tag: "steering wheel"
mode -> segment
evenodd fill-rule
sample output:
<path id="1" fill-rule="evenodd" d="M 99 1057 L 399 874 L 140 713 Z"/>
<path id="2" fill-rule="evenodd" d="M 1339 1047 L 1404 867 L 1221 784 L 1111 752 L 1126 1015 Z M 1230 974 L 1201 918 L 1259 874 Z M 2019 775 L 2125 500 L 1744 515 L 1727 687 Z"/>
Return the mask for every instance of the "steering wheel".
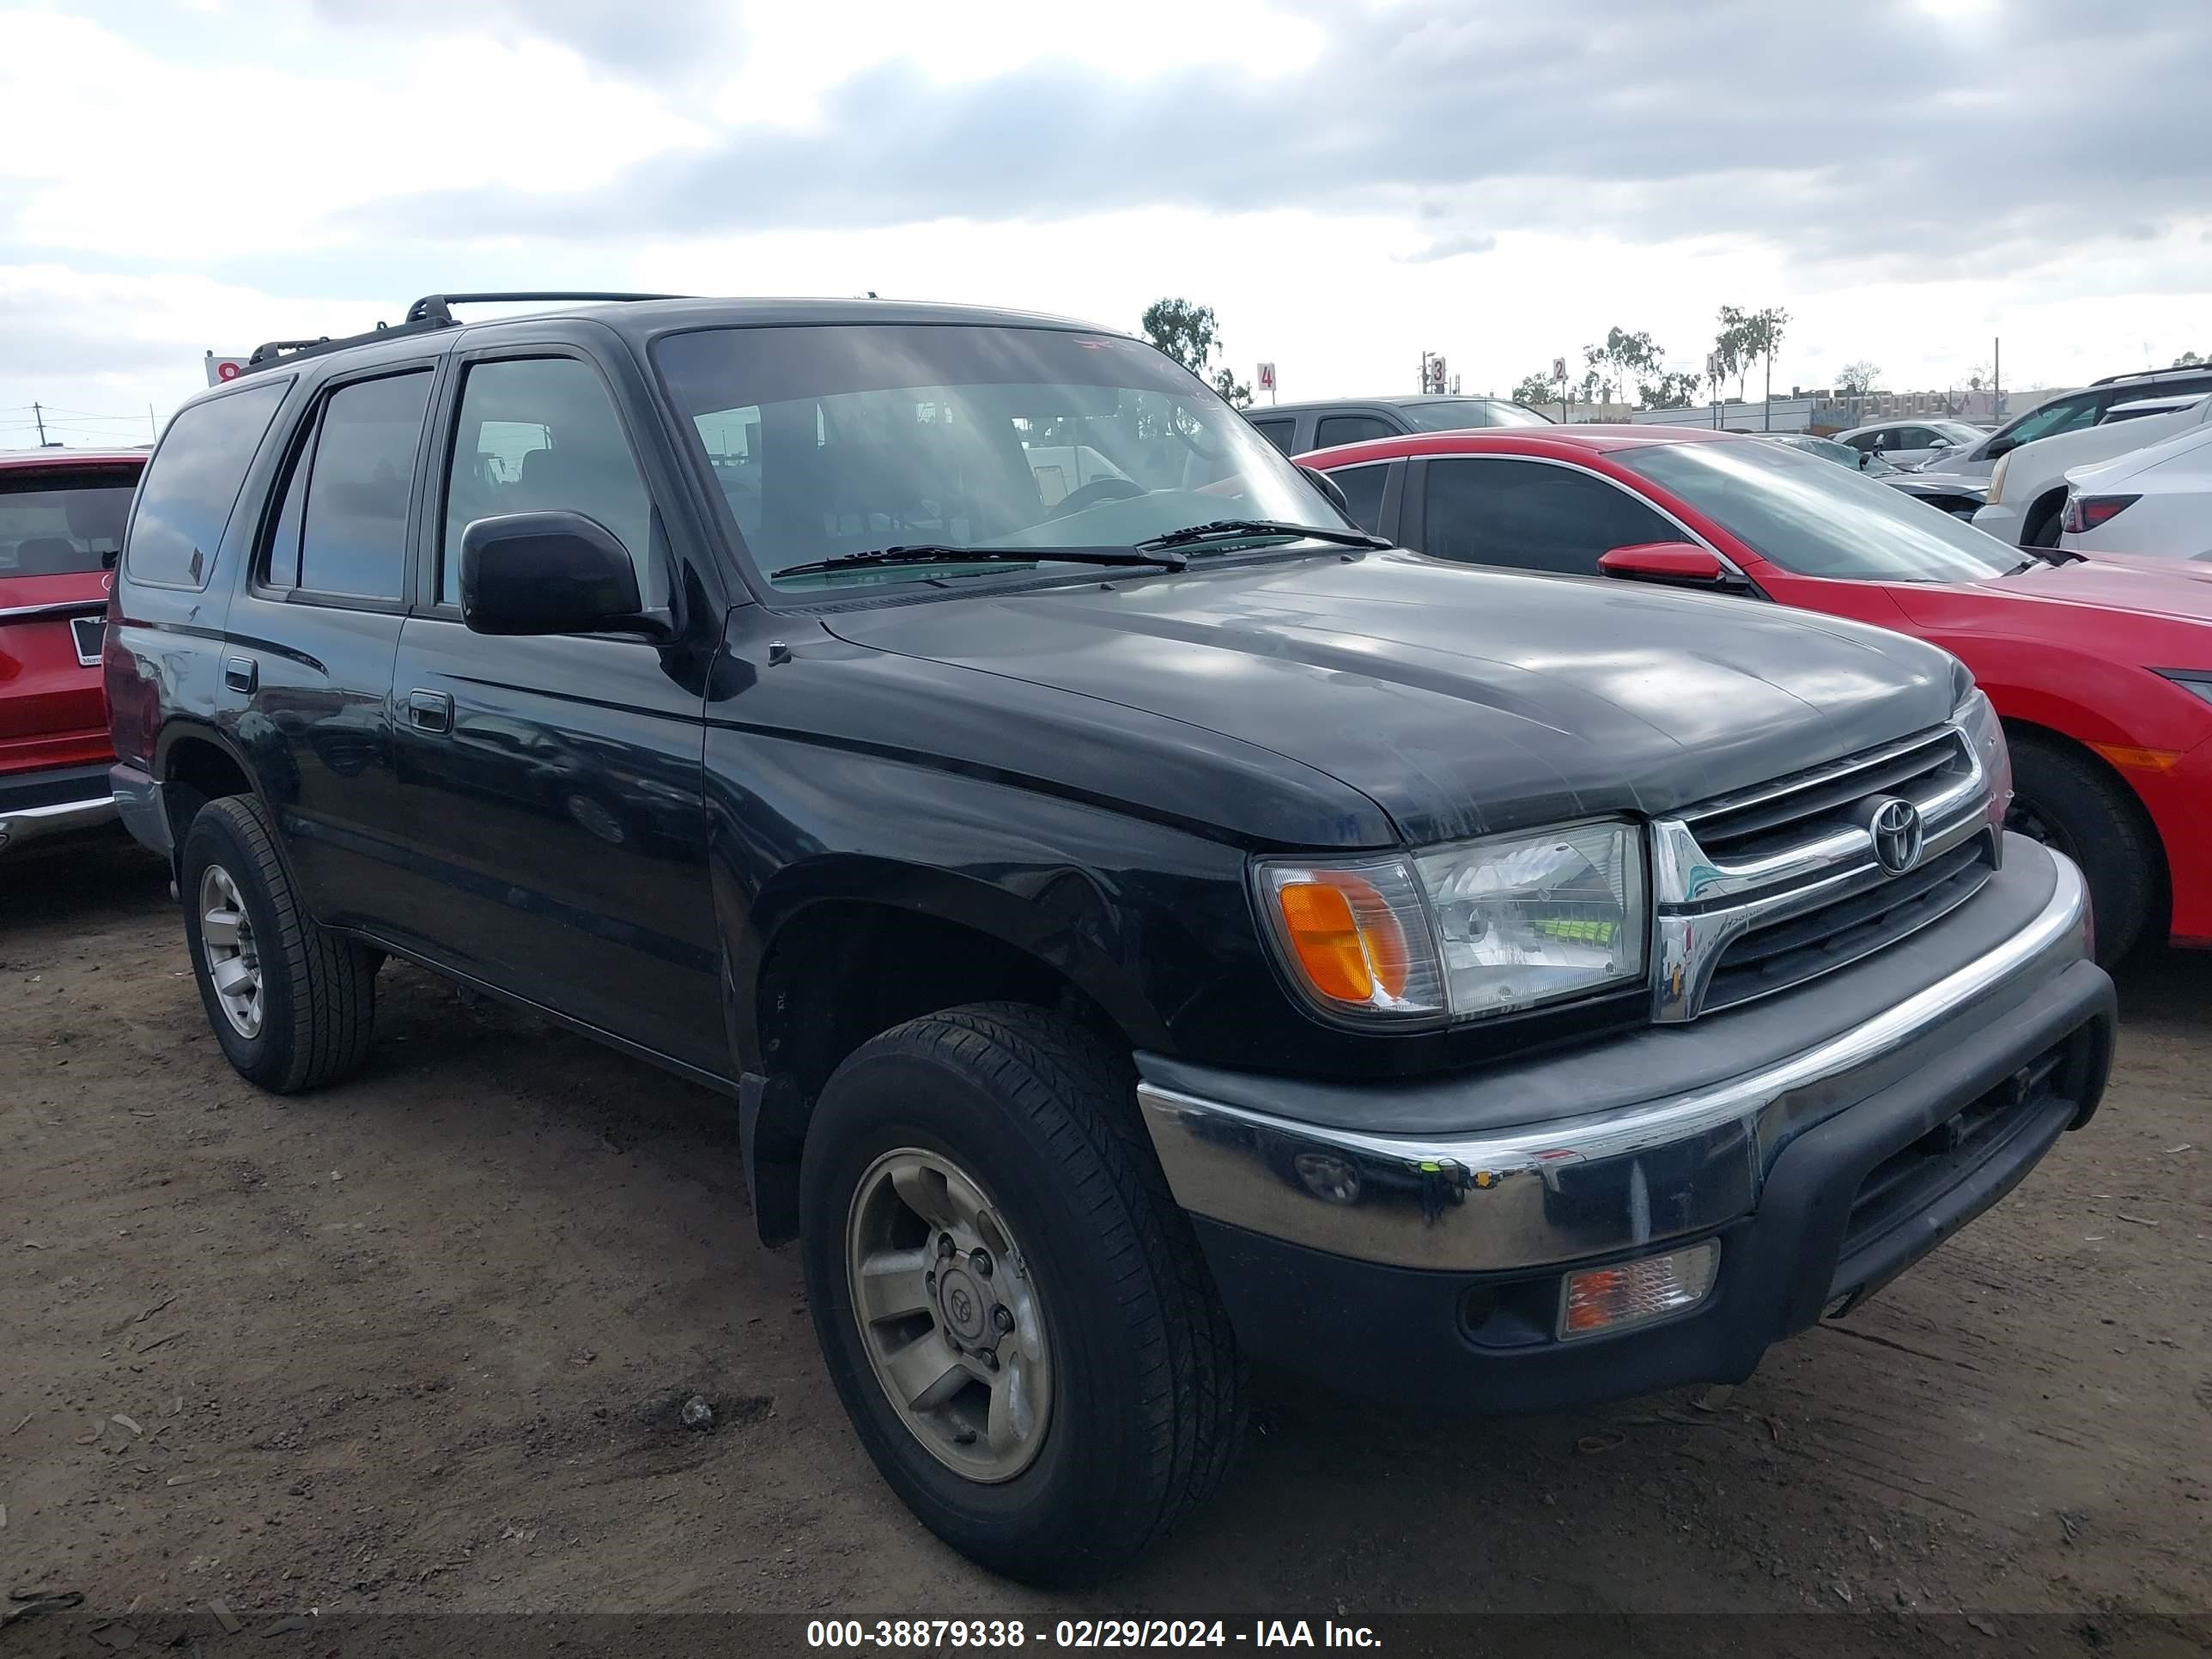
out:
<path id="1" fill-rule="evenodd" d="M 1146 487 L 1129 478 L 1109 476 L 1098 478 L 1069 493 L 1056 504 L 1051 517 L 1060 518 L 1108 501 L 1132 498 L 1149 493 Z"/>

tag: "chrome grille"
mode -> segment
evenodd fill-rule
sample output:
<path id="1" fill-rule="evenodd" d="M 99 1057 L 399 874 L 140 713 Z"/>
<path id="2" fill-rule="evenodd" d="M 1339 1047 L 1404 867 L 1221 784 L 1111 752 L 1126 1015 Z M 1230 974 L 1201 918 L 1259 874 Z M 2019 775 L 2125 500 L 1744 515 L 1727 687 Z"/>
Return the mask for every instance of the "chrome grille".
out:
<path id="1" fill-rule="evenodd" d="M 1653 825 L 1658 969 L 1653 1018 L 1675 1022 L 1771 994 L 1859 960 L 1907 937 L 1970 898 L 1995 871 L 2002 844 L 1990 819 L 1986 779 L 1965 732 L 1948 726 L 1705 803 Z M 1891 798 L 1916 806 L 1925 836 L 1918 860 L 1895 875 L 1879 863 L 1869 821 L 1873 805 Z"/>

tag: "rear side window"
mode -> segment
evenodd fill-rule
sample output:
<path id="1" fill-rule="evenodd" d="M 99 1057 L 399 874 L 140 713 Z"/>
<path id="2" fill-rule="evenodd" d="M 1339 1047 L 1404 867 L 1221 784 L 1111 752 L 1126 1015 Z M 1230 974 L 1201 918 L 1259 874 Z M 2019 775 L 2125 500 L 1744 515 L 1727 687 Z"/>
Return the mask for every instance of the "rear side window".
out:
<path id="1" fill-rule="evenodd" d="M 1322 418 L 1317 425 L 1316 447 L 1322 448 L 1397 435 L 1394 428 L 1380 418 L 1359 415 L 1339 415 Z"/>
<path id="2" fill-rule="evenodd" d="M 1430 461 L 1425 492 L 1425 550 L 1435 556 L 1563 574 L 1595 575 L 1599 557 L 1616 547 L 1682 539 L 1682 532 L 1619 485 L 1570 468 L 1525 460 L 1457 459 Z"/>
<path id="3" fill-rule="evenodd" d="M 64 472 L 0 469 L 0 577 L 89 574 L 113 565 L 118 556 L 136 478 L 136 468 L 76 468 Z"/>
<path id="4" fill-rule="evenodd" d="M 470 367 L 464 385 L 447 487 L 440 596 L 446 604 L 459 604 L 462 534 L 477 519 L 527 512 L 568 511 L 591 517 L 622 542 L 637 570 L 640 592 L 651 597 L 651 507 L 648 494 L 608 391 L 597 371 L 584 361 L 566 357 L 488 361 Z"/>
<path id="5" fill-rule="evenodd" d="M 1343 489 L 1347 500 L 1347 510 L 1354 523 L 1370 532 L 1379 534 L 1384 493 L 1390 469 L 1388 464 L 1351 467 L 1333 472 L 1329 476 Z"/>
<path id="6" fill-rule="evenodd" d="M 154 457 L 129 532 L 126 567 L 132 578 L 157 585 L 204 588 L 250 465 L 289 384 L 276 380 L 188 406 L 173 417 Z"/>
<path id="7" fill-rule="evenodd" d="M 397 601 L 402 595 L 411 488 L 432 376 L 427 370 L 341 386 L 325 399 L 293 465 L 270 556 L 268 579 L 271 584 L 343 599 Z"/>
<path id="8" fill-rule="evenodd" d="M 1296 426 L 1294 418 L 1267 420 L 1254 419 L 1251 423 L 1275 448 L 1285 454 L 1292 453 Z"/>

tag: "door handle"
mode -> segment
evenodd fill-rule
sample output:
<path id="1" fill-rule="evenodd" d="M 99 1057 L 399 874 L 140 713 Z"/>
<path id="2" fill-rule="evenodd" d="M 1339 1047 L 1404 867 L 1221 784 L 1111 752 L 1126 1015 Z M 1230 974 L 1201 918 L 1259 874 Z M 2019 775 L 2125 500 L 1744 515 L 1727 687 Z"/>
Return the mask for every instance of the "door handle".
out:
<path id="1" fill-rule="evenodd" d="M 258 688 L 258 662 L 250 658 L 230 657 L 225 659 L 223 665 L 223 680 L 228 690 L 252 695 Z"/>
<path id="2" fill-rule="evenodd" d="M 410 691 L 408 698 L 408 719 L 410 726 L 416 731 L 435 733 L 450 732 L 453 725 L 453 702 L 451 694 L 422 689 Z"/>

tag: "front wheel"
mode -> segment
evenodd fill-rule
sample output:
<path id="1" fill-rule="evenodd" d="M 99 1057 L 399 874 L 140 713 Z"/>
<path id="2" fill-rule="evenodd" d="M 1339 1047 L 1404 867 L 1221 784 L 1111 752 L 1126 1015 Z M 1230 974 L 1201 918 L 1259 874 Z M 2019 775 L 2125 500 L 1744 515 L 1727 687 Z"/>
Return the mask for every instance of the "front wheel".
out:
<path id="1" fill-rule="evenodd" d="M 1127 1563 L 1213 1492 L 1233 1458 L 1243 1425 L 1242 1364 L 1186 1218 L 1175 1205 L 1132 1109 L 1127 1060 L 1073 1024 L 1028 1006 L 979 1004 L 910 1021 L 864 1044 L 830 1078 L 811 1120 L 801 1168 L 801 1250 L 817 1334 L 835 1384 L 864 1444 L 893 1490 L 945 1542 L 987 1567 L 1034 1583 L 1092 1582 Z"/>
<path id="2" fill-rule="evenodd" d="M 2143 934 L 2159 895 L 2161 863 L 2156 840 L 2136 802 L 2118 781 L 2087 757 L 2034 738 L 2022 737 L 2011 742 L 2015 793 L 2006 826 L 2060 851 L 2081 867 L 2090 896 L 2098 961 L 2108 966 L 2124 957 Z"/>

